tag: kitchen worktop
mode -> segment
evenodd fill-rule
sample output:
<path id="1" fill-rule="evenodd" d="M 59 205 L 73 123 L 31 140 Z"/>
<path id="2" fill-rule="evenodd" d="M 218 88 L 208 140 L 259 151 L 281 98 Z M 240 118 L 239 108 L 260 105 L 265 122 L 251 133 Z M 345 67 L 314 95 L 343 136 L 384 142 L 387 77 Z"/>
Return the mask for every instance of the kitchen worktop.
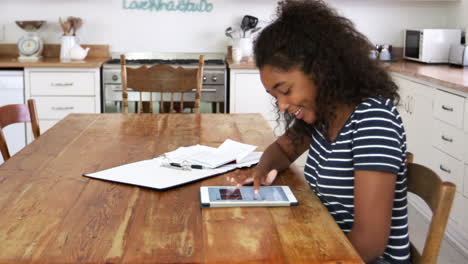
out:
<path id="1" fill-rule="evenodd" d="M 228 52 L 227 61 L 227 62 L 229 69 L 256 69 L 255 61 L 252 59 L 247 58 L 245 57 L 239 62 L 234 62 Z"/>
<path id="2" fill-rule="evenodd" d="M 457 90 L 461 92 L 468 93 L 468 68 L 456 67 L 443 64 L 427 64 L 402 60 L 389 63 L 383 63 L 384 67 L 388 69 L 391 72 L 399 73 L 405 75 L 423 80 L 432 83 Z M 233 70 L 240 69 L 256 69 L 255 62 L 252 60 L 248 60 L 245 58 L 238 63 L 233 62 L 229 54 L 227 60 L 229 69 Z"/>
<path id="3" fill-rule="evenodd" d="M 399 61 L 397 62 L 387 63 L 383 64 L 392 72 L 398 73 L 412 77 L 449 88 L 468 94 L 468 68 L 457 67 L 444 64 L 428 64 L 406 61 Z"/>
<path id="4" fill-rule="evenodd" d="M 60 44 L 48 44 L 44 45 L 43 56 L 40 61 L 34 62 L 24 62 L 18 61 L 18 52 L 16 44 L 0 44 L 0 68 L 4 68 L 47 67 L 74 68 L 97 68 L 101 67 L 103 63 L 110 59 L 109 46 L 107 45 L 80 45 L 84 48 L 89 47 L 90 50 L 86 59 L 81 61 L 61 62 L 59 58 L 60 50 Z"/>

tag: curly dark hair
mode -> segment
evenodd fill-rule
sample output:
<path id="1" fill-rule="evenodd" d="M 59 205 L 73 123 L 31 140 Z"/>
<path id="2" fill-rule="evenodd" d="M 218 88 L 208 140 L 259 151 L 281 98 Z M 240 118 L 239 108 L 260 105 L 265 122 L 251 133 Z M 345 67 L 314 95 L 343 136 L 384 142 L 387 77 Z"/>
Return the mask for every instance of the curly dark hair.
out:
<path id="1" fill-rule="evenodd" d="M 256 61 L 256 65 L 259 69 L 267 65 L 286 71 L 298 68 L 312 80 L 317 88 L 317 94 L 316 103 L 318 111 L 316 114 L 317 118 L 314 125 L 323 135 L 329 136 L 328 131 L 331 123 L 336 117 L 335 111 L 339 105 L 357 105 L 368 97 L 391 98 L 396 104 L 399 99 L 397 92 L 398 88 L 385 69 L 369 57 L 372 46 L 369 40 L 361 33 L 356 30 L 353 23 L 348 19 L 339 15 L 336 11 L 320 0 L 285 0 L 279 2 L 277 10 L 277 18 L 262 31 L 254 42 L 254 54 Z M 295 119 L 293 115 L 286 112 L 282 113 L 286 121 L 286 129 L 293 125 L 300 134 L 306 133 L 310 135 L 309 126 L 304 121 Z M 278 108 L 278 121 L 281 114 Z"/>

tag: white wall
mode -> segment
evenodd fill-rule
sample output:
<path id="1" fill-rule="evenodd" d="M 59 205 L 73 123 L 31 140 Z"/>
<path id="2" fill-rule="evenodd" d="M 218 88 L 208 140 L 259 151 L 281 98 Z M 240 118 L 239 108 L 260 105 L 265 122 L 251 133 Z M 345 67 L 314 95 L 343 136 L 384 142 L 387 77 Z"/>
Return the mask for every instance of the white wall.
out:
<path id="1" fill-rule="evenodd" d="M 468 0 L 460 0 L 460 1 L 453 5 L 451 12 L 454 14 L 454 26 L 460 28 L 465 29 L 465 31 L 468 31 Z"/>
<path id="2" fill-rule="evenodd" d="M 374 43 L 387 43 L 396 46 L 403 46 L 403 30 L 406 28 L 436 28 L 455 27 L 454 22 L 453 7 L 457 3 L 449 2 L 436 2 L 389 0 L 375 0 L 363 1 L 341 0 L 332 0 L 328 1 L 339 10 L 341 14 L 351 19 L 356 25 L 358 29 L 362 32 Z"/>
<path id="3" fill-rule="evenodd" d="M 84 24 L 78 33 L 81 43 L 96 44 L 110 44 L 112 51 L 177 51 L 196 52 L 201 51 L 224 52 L 229 41 L 224 35 L 225 28 L 234 25 L 238 25 L 243 15 L 250 14 L 266 21 L 270 20 L 275 9 L 277 1 L 271 0 L 206 0 L 214 5 L 212 13 L 190 13 L 159 11 L 126 10 L 122 8 L 122 0 L 0 0 L 0 26 L 5 25 L 5 38 L 1 43 L 15 43 L 23 33 L 14 23 L 15 20 L 47 20 L 47 25 L 40 31 L 46 43 L 59 43 L 61 32 L 58 23 L 58 17 L 76 16 L 83 18 Z M 402 46 L 402 29 L 410 27 L 445 27 L 458 25 L 458 19 L 454 17 L 454 13 L 461 17 L 456 6 L 461 3 L 444 3 L 400 1 L 396 0 L 376 1 L 329 0 L 330 4 L 338 9 L 340 13 L 352 19 L 360 30 L 365 34 L 375 43 L 386 43 L 398 46 Z M 190 0 L 195 3 L 200 0 Z"/>

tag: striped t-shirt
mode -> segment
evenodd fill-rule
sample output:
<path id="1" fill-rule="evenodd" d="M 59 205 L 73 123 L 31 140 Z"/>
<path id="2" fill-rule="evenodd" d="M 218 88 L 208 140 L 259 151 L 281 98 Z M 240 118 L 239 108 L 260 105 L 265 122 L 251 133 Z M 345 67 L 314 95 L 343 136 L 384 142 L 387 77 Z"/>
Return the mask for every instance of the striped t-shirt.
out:
<path id="1" fill-rule="evenodd" d="M 406 158 L 406 136 L 400 116 L 391 100 L 369 98 L 357 106 L 340 131 L 334 142 L 330 143 L 312 124 L 312 136 L 306 164 L 304 171 L 305 176 L 313 190 L 327 208 L 344 233 L 351 232 L 354 220 L 354 171 L 357 170 L 390 172 L 397 175 L 392 214 L 391 229 L 387 246 L 382 257 L 390 263 L 409 263 L 410 249 L 408 233 L 407 216 Z"/>

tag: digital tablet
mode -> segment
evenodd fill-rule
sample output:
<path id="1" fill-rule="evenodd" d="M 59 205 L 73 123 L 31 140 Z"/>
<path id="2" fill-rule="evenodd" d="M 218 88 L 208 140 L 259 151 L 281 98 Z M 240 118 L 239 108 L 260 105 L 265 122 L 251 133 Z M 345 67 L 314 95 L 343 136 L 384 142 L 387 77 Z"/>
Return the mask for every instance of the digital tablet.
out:
<path id="1" fill-rule="evenodd" d="M 202 207 L 241 207 L 286 206 L 298 205 L 298 202 L 291 190 L 288 186 L 261 186 L 259 194 L 256 198 L 254 194 L 253 186 L 245 186 L 238 189 L 234 186 L 201 186 L 200 191 L 201 203 Z"/>

